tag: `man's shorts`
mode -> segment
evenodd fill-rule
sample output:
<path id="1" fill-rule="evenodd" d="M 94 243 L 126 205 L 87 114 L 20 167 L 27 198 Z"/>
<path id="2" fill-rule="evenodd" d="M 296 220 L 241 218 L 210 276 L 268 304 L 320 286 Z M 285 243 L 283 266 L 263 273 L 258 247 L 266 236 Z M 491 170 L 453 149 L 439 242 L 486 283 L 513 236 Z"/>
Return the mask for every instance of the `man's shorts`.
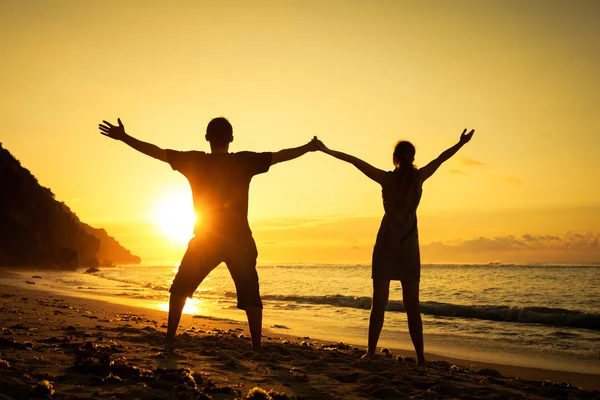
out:
<path id="1" fill-rule="evenodd" d="M 251 235 L 244 235 L 244 237 L 220 239 L 215 239 L 208 236 L 192 238 L 189 244 L 170 289 L 171 293 L 191 298 L 198 287 L 208 274 L 222 262 L 226 264 L 235 284 L 238 300 L 237 307 L 244 310 L 250 306 L 262 307 L 262 302 L 260 297 L 258 277 L 256 269 L 257 249 L 254 241 Z"/>

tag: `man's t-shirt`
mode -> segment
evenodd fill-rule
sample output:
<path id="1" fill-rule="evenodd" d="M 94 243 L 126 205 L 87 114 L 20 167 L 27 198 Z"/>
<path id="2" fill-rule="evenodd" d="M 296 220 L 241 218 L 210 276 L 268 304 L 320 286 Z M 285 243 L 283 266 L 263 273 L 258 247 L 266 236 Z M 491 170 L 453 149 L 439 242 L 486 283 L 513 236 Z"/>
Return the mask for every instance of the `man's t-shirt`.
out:
<path id="1" fill-rule="evenodd" d="M 234 236 L 251 234 L 247 219 L 249 185 L 253 176 L 269 171 L 272 159 L 272 153 L 268 152 L 263 153 L 247 152 L 214 154 L 197 151 L 182 151 L 167 150 L 167 159 L 173 169 L 182 173 L 188 180 L 191 187 L 196 218 L 196 223 L 194 231 L 196 235 L 205 233 L 220 236 Z"/>

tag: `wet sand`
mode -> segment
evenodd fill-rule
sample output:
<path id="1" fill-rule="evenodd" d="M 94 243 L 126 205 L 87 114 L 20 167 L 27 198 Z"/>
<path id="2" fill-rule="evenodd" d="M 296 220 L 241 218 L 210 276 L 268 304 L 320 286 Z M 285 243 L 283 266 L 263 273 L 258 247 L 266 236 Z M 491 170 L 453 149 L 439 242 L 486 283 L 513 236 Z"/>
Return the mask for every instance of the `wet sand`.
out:
<path id="1" fill-rule="evenodd" d="M 426 368 L 416 366 L 411 352 L 390 349 L 367 361 L 360 360 L 365 347 L 274 334 L 265 327 L 263 353 L 252 352 L 247 326 L 241 323 L 184 315 L 180 327 L 176 351 L 171 355 L 162 348 L 168 313 L 142 308 L 135 308 L 89 299 L 68 297 L 45 292 L 0 285 L 0 399 L 52 398 L 57 399 L 240 399 L 333 399 L 466 398 L 470 399 L 549 398 L 600 399 L 600 376 L 529 368 L 514 367 L 451 359 L 430 355 Z"/>

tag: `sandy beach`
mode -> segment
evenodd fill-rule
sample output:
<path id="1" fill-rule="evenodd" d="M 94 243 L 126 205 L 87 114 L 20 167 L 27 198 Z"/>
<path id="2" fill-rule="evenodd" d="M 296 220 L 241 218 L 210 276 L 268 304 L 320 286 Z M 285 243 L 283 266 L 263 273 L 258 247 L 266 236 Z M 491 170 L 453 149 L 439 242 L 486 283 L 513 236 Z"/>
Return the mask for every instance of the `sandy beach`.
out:
<path id="1" fill-rule="evenodd" d="M 162 346 L 166 324 L 167 312 L 120 305 L 94 300 L 61 296 L 45 292 L 0 285 L 0 316 L 2 331 L 0 338 L 0 399 L 46 398 L 65 399 L 103 398 L 126 399 L 232 399 L 243 398 L 266 399 L 461 398 L 484 399 L 523 398 L 562 398 L 591 399 L 600 398 L 600 380 L 596 375 L 497 365 L 450 359 L 429 354 L 427 368 L 416 367 L 411 352 L 390 349 L 369 361 L 359 361 L 365 347 L 341 343 L 325 342 L 314 338 L 273 335 L 266 326 L 264 332 L 264 352 L 259 354 L 251 350 L 247 326 L 234 322 L 183 315 L 175 354 L 167 354 Z"/>

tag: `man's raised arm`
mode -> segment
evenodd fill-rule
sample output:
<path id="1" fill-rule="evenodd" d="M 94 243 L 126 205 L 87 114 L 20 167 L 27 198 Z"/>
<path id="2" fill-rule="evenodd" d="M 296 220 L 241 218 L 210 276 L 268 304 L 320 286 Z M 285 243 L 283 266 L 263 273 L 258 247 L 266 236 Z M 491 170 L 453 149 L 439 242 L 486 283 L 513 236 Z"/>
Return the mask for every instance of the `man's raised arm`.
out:
<path id="1" fill-rule="evenodd" d="M 272 158 L 271 165 L 295 159 L 309 152 L 313 152 L 318 150 L 316 141 L 313 139 L 308 143 L 304 145 L 294 148 L 284 149 L 273 153 Z"/>
<path id="2" fill-rule="evenodd" d="M 99 124 L 100 133 L 113 139 L 121 141 L 138 151 L 149 156 L 168 163 L 166 150 L 162 149 L 155 145 L 141 141 L 127 134 L 123 125 L 120 119 L 118 119 L 118 126 L 115 126 L 103 119 L 103 124 Z"/>

